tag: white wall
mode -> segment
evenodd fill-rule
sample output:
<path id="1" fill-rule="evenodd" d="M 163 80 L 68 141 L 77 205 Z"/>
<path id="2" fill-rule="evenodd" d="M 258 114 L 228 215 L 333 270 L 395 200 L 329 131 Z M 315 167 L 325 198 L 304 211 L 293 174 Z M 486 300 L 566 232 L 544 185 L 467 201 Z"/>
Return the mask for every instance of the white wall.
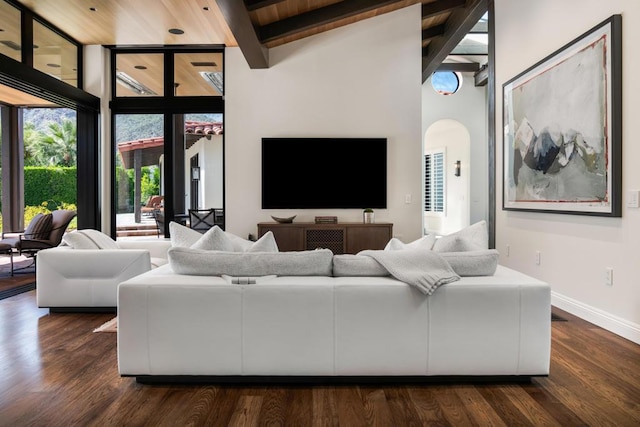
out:
<path id="1" fill-rule="evenodd" d="M 487 86 L 475 87 L 473 73 L 462 73 L 462 87 L 453 95 L 444 96 L 436 93 L 431 84 L 431 79 L 426 80 L 422 87 L 422 131 L 424 136 L 432 124 L 442 119 L 450 119 L 458 121 L 467 128 L 471 138 L 470 142 L 469 165 L 463 165 L 463 172 L 470 174 L 470 223 L 488 219 L 488 152 L 487 129 Z"/>
<path id="2" fill-rule="evenodd" d="M 271 68 L 263 70 L 250 70 L 239 48 L 228 48 L 226 52 L 225 83 L 226 229 L 241 236 L 257 232 L 256 223 L 271 220 L 270 215 L 281 216 L 297 215 L 296 221 L 313 221 L 315 215 L 337 215 L 340 222 L 362 221 L 362 210 L 261 210 L 261 174 L 260 157 L 262 137 L 388 137 L 388 209 L 375 210 L 376 222 L 394 222 L 394 234 L 407 241 L 421 237 L 421 175 L 422 171 L 421 92 L 421 9 L 419 3 L 409 7 L 275 48 L 270 49 Z M 412 203 L 405 204 L 406 194 L 411 194 Z"/>
<path id="3" fill-rule="evenodd" d="M 566 0 L 561 2 L 554 0 L 539 0 L 534 2 L 495 0 L 496 47 L 496 91 L 497 179 L 496 246 L 501 254 L 501 263 L 548 282 L 553 288 L 553 304 L 639 343 L 640 337 L 640 209 L 625 208 L 627 190 L 640 189 L 640 170 L 637 166 L 640 150 L 635 123 L 640 115 L 640 81 L 634 73 L 640 66 L 636 43 L 640 38 L 640 3 L 626 0 Z M 505 82 L 614 14 L 622 14 L 623 18 L 623 133 L 623 218 L 590 217 L 541 213 L 501 211 L 502 182 L 502 86 Z M 604 280 L 606 267 L 614 268 L 614 286 L 606 286 Z M 541 265 L 535 264 L 535 251 L 541 251 Z M 510 245 L 510 256 L 506 255 L 506 245 Z"/>
<path id="4" fill-rule="evenodd" d="M 186 194 L 185 206 L 191 206 L 191 175 L 190 158 L 197 154 L 199 155 L 200 178 L 199 193 L 199 204 L 198 208 L 202 209 L 213 208 L 223 208 L 223 139 L 222 135 L 208 135 L 202 137 L 186 150 L 185 157 L 185 196 Z"/>

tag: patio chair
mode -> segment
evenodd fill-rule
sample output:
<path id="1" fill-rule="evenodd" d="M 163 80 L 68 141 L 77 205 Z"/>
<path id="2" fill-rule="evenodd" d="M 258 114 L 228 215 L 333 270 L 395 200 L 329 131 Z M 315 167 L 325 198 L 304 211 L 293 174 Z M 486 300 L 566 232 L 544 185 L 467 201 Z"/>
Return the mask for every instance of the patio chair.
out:
<path id="1" fill-rule="evenodd" d="M 215 209 L 189 209 L 190 228 L 195 230 L 201 233 L 204 233 L 215 225 L 216 225 L 215 218 Z"/>
<path id="2" fill-rule="evenodd" d="M 64 234 L 73 218 L 77 215 L 77 212 L 72 210 L 57 210 L 49 214 L 39 214 L 34 217 L 24 231 L 3 232 L 0 244 L 10 245 L 14 253 L 28 257 L 33 258 L 33 262 L 29 265 L 21 268 L 22 269 L 27 268 L 34 264 L 36 255 L 40 250 L 58 246 L 61 242 Z M 12 265 L 12 275 L 14 271 Z"/>
<path id="3" fill-rule="evenodd" d="M 214 224 L 218 226 L 223 230 L 225 229 L 224 213 L 224 209 L 214 209 Z"/>
<path id="4" fill-rule="evenodd" d="M 165 221 L 164 213 L 161 209 L 157 209 L 153 211 L 153 215 L 156 223 L 157 232 L 157 236 L 159 239 L 161 235 L 164 235 Z"/>
<path id="5" fill-rule="evenodd" d="M 153 215 L 155 210 L 161 209 L 163 202 L 164 196 L 158 195 L 153 195 L 155 196 L 150 196 L 149 200 L 141 208 L 141 214 Z"/>

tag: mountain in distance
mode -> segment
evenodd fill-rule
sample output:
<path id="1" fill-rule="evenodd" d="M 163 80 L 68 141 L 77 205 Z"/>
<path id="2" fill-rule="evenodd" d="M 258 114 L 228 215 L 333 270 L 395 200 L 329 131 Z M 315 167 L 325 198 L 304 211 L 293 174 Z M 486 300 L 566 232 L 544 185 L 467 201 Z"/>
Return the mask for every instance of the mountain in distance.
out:
<path id="1" fill-rule="evenodd" d="M 163 124 L 164 120 L 162 114 L 124 114 L 115 116 L 116 124 L 116 143 L 141 139 L 163 136 Z M 24 108 L 24 123 L 34 123 L 36 130 L 48 134 L 49 126 L 50 122 L 60 123 L 65 119 L 70 120 L 75 122 L 76 117 L 76 113 L 73 109 L 59 108 Z M 185 114 L 185 120 L 213 122 L 223 122 L 223 114 Z"/>

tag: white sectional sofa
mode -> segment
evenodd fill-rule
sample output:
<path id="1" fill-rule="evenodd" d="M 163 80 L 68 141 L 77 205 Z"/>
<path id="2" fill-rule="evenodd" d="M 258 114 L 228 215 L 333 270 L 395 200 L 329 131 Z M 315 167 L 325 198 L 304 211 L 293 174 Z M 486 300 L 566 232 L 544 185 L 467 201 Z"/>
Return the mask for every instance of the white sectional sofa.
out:
<path id="1" fill-rule="evenodd" d="M 64 237 L 76 246 L 66 245 L 40 251 L 36 259 L 36 270 L 37 302 L 39 307 L 48 308 L 52 311 L 115 311 L 117 303 L 117 288 L 119 283 L 167 263 L 167 251 L 171 246 L 170 241 L 162 239 L 144 240 L 124 240 L 116 242 L 94 230 L 80 230 Z M 92 245 L 81 246 L 75 239 L 86 233 L 93 238 Z"/>
<path id="2" fill-rule="evenodd" d="M 457 281 L 440 286 L 429 297 L 414 287 L 391 277 L 355 276 L 348 277 L 310 276 L 265 276 L 253 284 L 235 284 L 228 277 L 178 274 L 168 264 L 124 281 L 118 288 L 118 353 L 119 371 L 122 376 L 135 376 L 139 382 L 207 380 L 238 380 L 305 377 L 486 376 L 543 376 L 549 373 L 550 347 L 550 287 L 545 283 L 499 265 L 493 276 L 463 277 Z"/>

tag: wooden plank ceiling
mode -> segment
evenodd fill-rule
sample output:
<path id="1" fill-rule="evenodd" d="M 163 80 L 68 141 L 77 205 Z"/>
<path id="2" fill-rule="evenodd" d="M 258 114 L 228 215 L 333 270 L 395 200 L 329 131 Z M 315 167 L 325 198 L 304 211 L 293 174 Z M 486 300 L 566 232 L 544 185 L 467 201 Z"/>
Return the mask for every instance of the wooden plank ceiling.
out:
<path id="1" fill-rule="evenodd" d="M 20 0 L 22 4 L 83 44 L 90 45 L 94 44 L 118 46 L 151 45 L 216 45 L 239 46 L 251 68 L 269 68 L 268 52 L 271 48 L 396 10 L 418 3 L 422 3 L 422 39 L 423 55 L 422 72 L 424 81 L 436 70 L 446 57 L 487 10 L 487 0 L 188 0 Z M 174 28 L 184 30 L 183 34 L 172 34 L 168 30 Z"/>

